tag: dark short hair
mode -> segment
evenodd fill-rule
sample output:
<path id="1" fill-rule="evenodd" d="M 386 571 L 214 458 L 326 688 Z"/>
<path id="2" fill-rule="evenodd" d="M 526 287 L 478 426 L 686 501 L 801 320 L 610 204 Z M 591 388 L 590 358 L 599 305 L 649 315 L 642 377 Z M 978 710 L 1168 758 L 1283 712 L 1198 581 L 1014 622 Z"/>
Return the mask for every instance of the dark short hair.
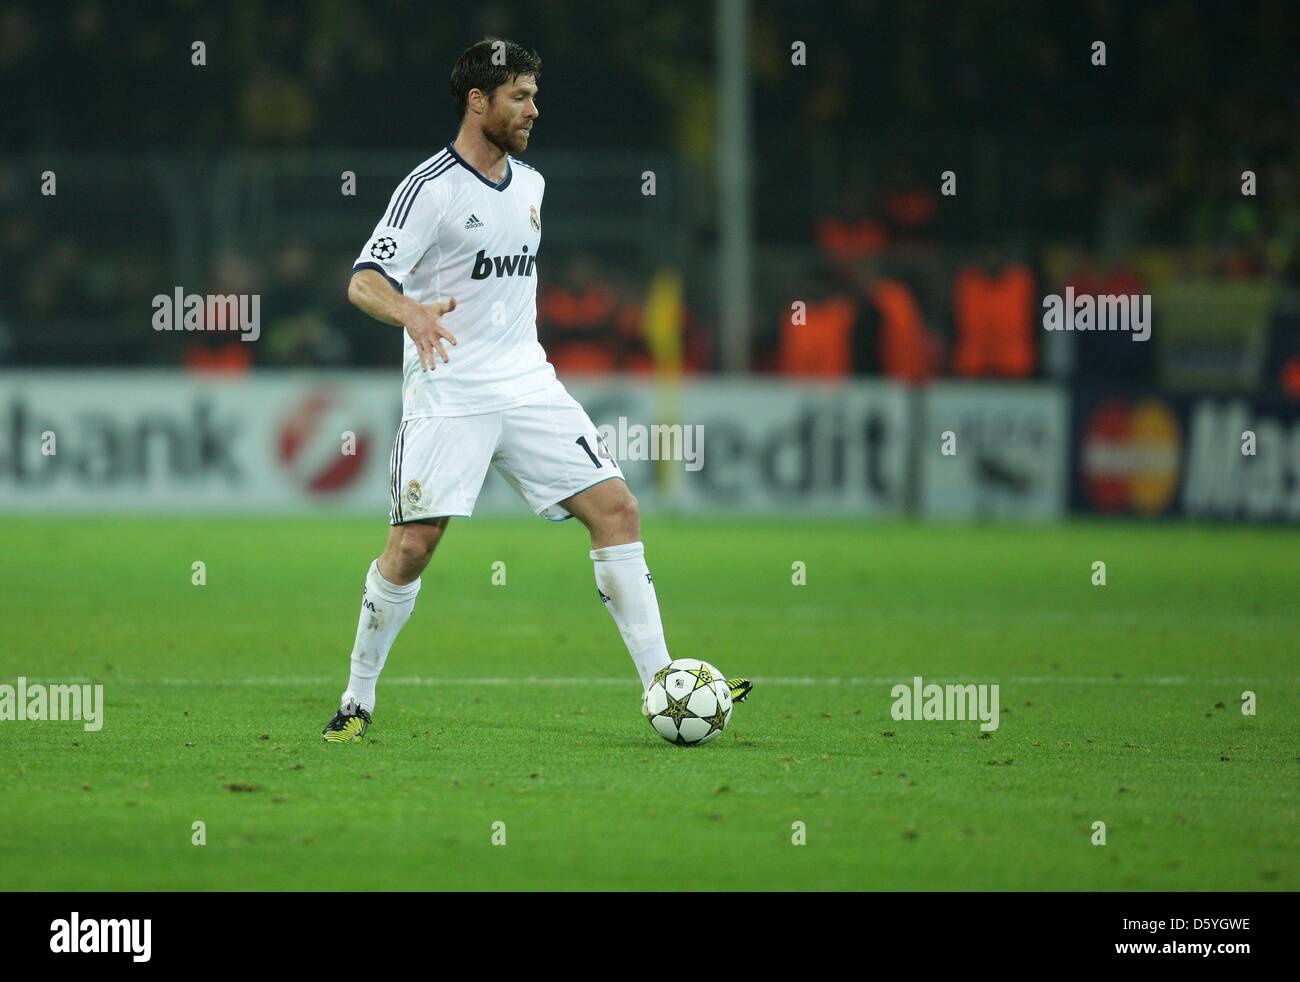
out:
<path id="1" fill-rule="evenodd" d="M 467 48 L 457 59 L 451 73 L 451 92 L 454 110 L 459 121 L 464 119 L 469 92 L 477 87 L 490 97 L 496 88 L 522 75 L 532 75 L 535 81 L 540 79 L 541 59 L 537 53 L 508 40 L 495 37 L 487 37 Z M 494 61 L 493 55 L 496 50 L 504 51 Z"/>

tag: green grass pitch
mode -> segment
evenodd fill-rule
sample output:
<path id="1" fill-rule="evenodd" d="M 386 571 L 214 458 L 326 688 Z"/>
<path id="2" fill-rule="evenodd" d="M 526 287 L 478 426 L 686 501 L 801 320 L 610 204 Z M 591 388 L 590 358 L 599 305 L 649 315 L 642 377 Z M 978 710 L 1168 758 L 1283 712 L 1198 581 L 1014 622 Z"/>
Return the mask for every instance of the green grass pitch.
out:
<path id="1" fill-rule="evenodd" d="M 720 739 L 698 749 L 665 744 L 639 715 L 639 685 L 612 621 L 597 599 L 585 533 L 575 522 L 453 520 L 380 683 L 376 720 L 364 745 L 325 746 L 318 736 L 344 686 L 364 571 L 384 540 L 383 520 L 73 519 L 0 520 L 0 682 L 84 680 L 105 685 L 104 729 L 86 733 L 79 722 L 0 721 L 0 767 L 6 795 L 0 829 L 0 889 L 887 889 L 1299 890 L 1300 824 L 1300 534 L 1290 530 L 1087 523 L 1033 528 L 783 521 L 692 522 L 647 518 L 644 535 L 673 655 L 702 657 L 759 683 Z M 1001 728 L 982 739 L 977 722 L 893 721 L 890 685 L 914 677 L 1000 684 Z M 1093 561 L 1107 563 L 1107 586 L 1090 584 Z M 1242 715 L 1242 691 L 1256 692 L 1257 716 Z M 190 584 L 194 561 L 206 563 L 207 585 Z M 791 584 L 793 562 L 806 563 L 807 585 Z M 1091 844 L 1093 822 L 1106 822 L 1106 845 Z M 192 845 L 193 822 L 205 822 L 206 846 Z M 505 561 L 506 585 L 491 584 L 495 560 Z M 505 822 L 506 845 L 492 844 L 494 822 Z M 792 845 L 794 822 L 806 827 L 806 845 Z"/>

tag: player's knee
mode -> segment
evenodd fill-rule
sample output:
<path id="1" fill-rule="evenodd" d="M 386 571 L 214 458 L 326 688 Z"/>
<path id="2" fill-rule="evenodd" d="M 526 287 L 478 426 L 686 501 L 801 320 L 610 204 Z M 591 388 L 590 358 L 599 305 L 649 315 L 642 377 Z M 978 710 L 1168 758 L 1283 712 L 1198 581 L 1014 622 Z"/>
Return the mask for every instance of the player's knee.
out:
<path id="1" fill-rule="evenodd" d="M 442 528 L 420 525 L 404 526 L 398 544 L 398 560 L 403 569 L 418 574 L 428 563 L 441 535 Z"/>
<path id="2" fill-rule="evenodd" d="M 633 534 L 639 533 L 639 508 L 637 500 L 632 492 L 628 491 L 620 496 L 616 504 L 612 518 L 613 523 L 625 532 Z"/>

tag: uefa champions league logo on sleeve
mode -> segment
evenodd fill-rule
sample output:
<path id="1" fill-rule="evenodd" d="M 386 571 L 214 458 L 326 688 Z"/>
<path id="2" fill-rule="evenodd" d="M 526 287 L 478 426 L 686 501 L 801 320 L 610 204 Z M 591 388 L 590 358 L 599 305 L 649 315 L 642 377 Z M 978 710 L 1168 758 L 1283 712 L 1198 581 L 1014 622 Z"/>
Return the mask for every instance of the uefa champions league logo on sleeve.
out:
<path id="1" fill-rule="evenodd" d="M 397 249 L 397 243 L 392 237 L 382 236 L 373 241 L 370 247 L 370 255 L 374 258 L 381 261 L 387 261 L 391 259 L 396 255 Z"/>

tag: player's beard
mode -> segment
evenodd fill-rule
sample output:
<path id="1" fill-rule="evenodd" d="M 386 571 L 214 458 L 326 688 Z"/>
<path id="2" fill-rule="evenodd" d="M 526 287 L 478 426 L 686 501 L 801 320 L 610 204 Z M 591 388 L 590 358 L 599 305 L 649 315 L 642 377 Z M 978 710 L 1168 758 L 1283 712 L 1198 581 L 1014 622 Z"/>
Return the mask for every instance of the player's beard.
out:
<path id="1" fill-rule="evenodd" d="M 506 120 L 494 127 L 483 127 L 483 133 L 489 142 L 504 153 L 518 155 L 525 151 L 527 147 L 527 139 L 519 133 L 516 125 L 512 121 Z"/>

